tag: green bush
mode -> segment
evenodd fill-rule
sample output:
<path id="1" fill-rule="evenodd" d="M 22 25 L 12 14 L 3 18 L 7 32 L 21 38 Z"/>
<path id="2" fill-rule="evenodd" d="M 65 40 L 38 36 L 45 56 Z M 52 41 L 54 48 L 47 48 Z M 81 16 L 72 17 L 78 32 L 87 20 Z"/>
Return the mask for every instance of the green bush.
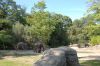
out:
<path id="1" fill-rule="evenodd" d="M 10 48 L 14 45 L 11 45 L 14 43 L 14 39 L 13 36 L 10 35 L 7 31 L 3 30 L 1 30 L 0 33 L 0 49 L 12 49 Z"/>
<path id="2" fill-rule="evenodd" d="M 100 36 L 92 36 L 90 39 L 91 46 L 92 44 L 93 46 L 96 45 L 100 44 Z"/>

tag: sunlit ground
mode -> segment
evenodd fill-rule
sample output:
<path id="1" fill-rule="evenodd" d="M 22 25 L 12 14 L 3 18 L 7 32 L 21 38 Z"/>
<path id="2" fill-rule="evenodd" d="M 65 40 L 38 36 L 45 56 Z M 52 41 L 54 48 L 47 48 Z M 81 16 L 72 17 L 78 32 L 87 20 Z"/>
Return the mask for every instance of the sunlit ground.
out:
<path id="1" fill-rule="evenodd" d="M 0 60 L 0 66 L 32 66 L 33 63 L 40 59 L 41 55 L 32 56 L 28 55 L 30 56 L 26 55 L 28 56 L 9 56 L 1 57 Z"/>
<path id="2" fill-rule="evenodd" d="M 20 57 L 19 61 L 17 60 L 10 59 L 12 60 L 5 59 L 1 59 L 0 62 L 0 66 L 32 66 L 33 62 L 31 61 L 36 61 L 38 59 L 33 58 L 29 60 L 28 61 L 26 56 L 26 59 L 24 56 L 25 60 L 24 61 L 22 57 L 22 60 Z M 81 60 L 80 62 L 81 66 L 100 66 L 100 60 L 96 60 L 84 61 Z M 26 60 L 27 60 L 27 61 L 26 62 Z"/>
<path id="3" fill-rule="evenodd" d="M 16 55 L 18 56 L 1 56 L 0 59 L 0 66 L 32 66 L 32 64 L 41 58 L 41 55 L 26 55 L 20 56 Z M 88 49 L 77 49 L 79 60 L 81 66 L 100 66 L 100 51 L 98 50 L 92 50 L 91 52 L 91 49 L 87 50 Z"/>

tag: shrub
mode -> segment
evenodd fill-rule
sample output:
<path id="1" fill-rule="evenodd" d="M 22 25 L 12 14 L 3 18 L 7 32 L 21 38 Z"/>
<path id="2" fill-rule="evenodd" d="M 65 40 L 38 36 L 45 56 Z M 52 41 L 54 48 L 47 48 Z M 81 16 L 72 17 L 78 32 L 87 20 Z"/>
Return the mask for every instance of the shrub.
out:
<path id="1" fill-rule="evenodd" d="M 100 36 L 93 36 L 90 38 L 90 42 L 92 46 L 100 44 Z"/>

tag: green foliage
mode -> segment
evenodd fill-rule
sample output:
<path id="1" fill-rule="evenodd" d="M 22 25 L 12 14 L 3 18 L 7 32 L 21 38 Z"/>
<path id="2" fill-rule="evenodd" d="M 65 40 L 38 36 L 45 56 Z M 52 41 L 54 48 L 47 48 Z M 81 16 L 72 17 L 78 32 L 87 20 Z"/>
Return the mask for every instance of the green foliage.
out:
<path id="1" fill-rule="evenodd" d="M 88 35 L 90 38 L 89 43 L 91 43 L 91 45 L 96 45 L 100 44 L 100 25 L 92 25 L 88 27 L 88 32 L 87 30 Z"/>
<path id="2" fill-rule="evenodd" d="M 43 11 L 46 7 L 46 5 L 44 1 L 39 1 L 38 3 L 34 5 L 36 10 L 37 8 L 39 11 Z"/>
<path id="3" fill-rule="evenodd" d="M 69 37 L 71 41 L 71 43 L 85 44 L 86 43 L 90 42 L 91 36 L 99 36 L 100 34 L 100 25 L 95 23 L 94 19 L 94 15 L 91 14 L 87 15 L 87 16 L 82 18 L 79 20 L 74 20 L 72 25 L 69 29 L 68 31 L 69 33 Z"/>
<path id="4" fill-rule="evenodd" d="M 95 29 L 93 33 L 91 34 L 94 35 L 100 35 L 100 25 L 99 24 L 95 26 Z"/>
<path id="5" fill-rule="evenodd" d="M 100 44 L 100 36 L 93 36 L 90 38 L 90 42 L 93 46 L 96 45 Z"/>
<path id="6" fill-rule="evenodd" d="M 16 43 L 21 42 L 25 42 L 32 46 L 35 36 L 34 37 L 35 33 L 34 35 L 34 30 L 31 26 L 25 25 L 25 26 L 22 24 L 18 22 L 19 23 L 15 23 L 12 28 L 13 36 L 15 37 L 16 41 Z"/>
<path id="7" fill-rule="evenodd" d="M 68 32 L 70 40 L 72 44 L 74 43 L 78 43 L 83 42 L 83 36 L 85 35 L 82 35 L 83 23 L 81 20 L 75 20 L 74 22 L 73 20 L 72 26 L 69 27 Z"/>
<path id="8" fill-rule="evenodd" d="M 69 45 L 70 42 L 69 41 L 66 29 L 64 29 L 63 23 L 59 23 L 55 26 L 55 30 L 52 32 L 51 37 L 48 42 L 48 44 L 50 47 L 54 47 L 65 46 Z"/>
<path id="9" fill-rule="evenodd" d="M 31 66 L 31 64 L 19 63 L 21 62 L 15 61 L 4 60 L 0 60 L 0 66 L 14 66 L 12 65 L 17 66 Z"/>
<path id="10" fill-rule="evenodd" d="M 90 26 L 85 26 L 83 31 L 86 35 L 87 33 L 87 36 L 98 35 L 100 35 L 100 28 L 99 30 L 100 26 L 100 25 L 88 25 Z"/>
<path id="11" fill-rule="evenodd" d="M 54 28 L 54 25 L 57 23 L 54 23 L 53 19 L 52 21 L 51 15 L 47 12 L 36 12 L 31 15 L 27 17 L 27 21 L 29 25 L 30 25 L 32 29 L 32 33 L 35 35 L 38 40 L 43 40 L 45 43 L 47 41 L 50 36 L 50 35 Z"/>
<path id="12" fill-rule="evenodd" d="M 34 41 L 35 41 L 36 34 L 35 36 L 34 30 L 32 26 L 26 26 L 28 25 L 24 26 L 24 29 L 22 37 L 25 42 L 26 42 L 32 46 Z"/>
<path id="13" fill-rule="evenodd" d="M 4 19 L 0 19 L 0 30 L 6 29 L 10 29 L 11 28 L 11 24 L 10 20 Z"/>
<path id="14" fill-rule="evenodd" d="M 93 12 L 94 15 L 94 19 L 98 21 L 99 19 L 100 21 L 100 1 L 98 0 L 90 0 L 89 3 L 90 4 L 91 4 L 89 9 L 88 10 L 89 12 Z"/>
<path id="15" fill-rule="evenodd" d="M 0 48 L 3 49 L 12 49 L 14 41 L 13 35 L 12 37 L 7 31 L 2 30 L 1 32 L 0 30 Z"/>
<path id="16" fill-rule="evenodd" d="M 19 5 L 18 6 L 14 0 L 0 0 L 0 48 L 5 49 L 10 48 L 15 46 L 17 42 L 22 42 L 22 41 L 27 43 L 31 45 L 31 46 L 34 45 L 34 42 L 39 41 L 43 42 L 45 44 L 49 45 L 51 47 L 56 47 L 65 45 L 69 45 L 70 43 L 74 44 L 72 43 L 84 44 L 89 42 L 90 43 L 93 45 L 99 44 L 100 34 L 100 27 L 99 23 L 100 17 L 100 1 L 98 0 L 89 0 L 90 6 L 91 7 L 87 10 L 90 12 L 92 12 L 80 19 L 77 19 L 72 22 L 72 21 L 69 17 L 61 15 L 62 14 L 50 13 L 45 11 L 46 5 L 44 1 L 43 0 L 38 2 L 39 3 L 34 4 L 33 9 L 31 14 L 27 14 L 27 17 L 24 9 Z M 97 25 L 95 22 L 97 22 L 98 21 Z M 12 44 L 15 43 L 14 45 Z"/>
<path id="17" fill-rule="evenodd" d="M 20 7 L 22 6 L 17 5 L 15 1 L 13 0 L 0 0 L 0 18 L 6 19 L 11 21 L 9 22 L 14 22 L 18 21 L 21 22 L 25 22 L 24 19 L 25 14 L 25 10 Z"/>
<path id="18" fill-rule="evenodd" d="M 18 42 L 22 41 L 22 37 L 24 29 L 24 25 L 18 22 L 19 23 L 15 23 L 12 27 L 12 31 L 15 37 L 16 37 L 16 41 Z"/>
<path id="19" fill-rule="evenodd" d="M 55 25 L 55 29 L 54 30 L 50 36 L 50 38 L 48 42 L 48 45 L 52 47 L 65 46 L 69 45 L 69 43 L 70 43 L 68 38 L 67 31 L 68 27 L 71 26 L 72 22 L 70 18 L 66 16 L 63 16 L 59 14 L 56 14 L 52 17 L 54 18 L 54 22 L 58 23 Z"/>
<path id="20" fill-rule="evenodd" d="M 20 26 L 17 25 L 17 26 L 12 26 L 14 23 L 19 22 L 23 24 L 25 24 L 26 21 L 25 21 L 25 9 L 21 8 L 21 6 L 16 4 L 16 2 L 14 0 L 0 0 L 0 41 L 1 43 L 0 43 L 1 44 L 0 47 L 2 47 L 2 49 L 8 49 L 9 48 L 10 49 L 14 48 L 15 45 L 13 45 L 15 43 L 15 41 L 17 42 L 17 41 L 19 41 L 21 38 L 18 38 L 20 36 L 19 34 L 21 31 L 19 30 L 19 28 L 21 28 Z M 15 36 L 12 34 L 12 27 L 13 27 L 13 29 L 15 29 L 15 31 L 13 30 L 13 32 L 15 32 L 16 36 Z M 8 34 L 2 33 L 2 31 L 5 31 Z M 16 37 L 17 39 L 16 41 L 14 38 Z M 17 29 L 18 28 L 18 29 Z M 16 32 L 15 31 L 16 31 Z M 20 32 L 19 31 L 20 31 Z"/>
<path id="21" fill-rule="evenodd" d="M 47 44 L 49 40 L 53 40 L 50 38 L 55 37 L 53 38 L 58 37 L 54 41 L 55 45 L 53 46 L 57 46 L 62 44 L 62 45 L 66 45 L 69 44 L 68 35 L 66 35 L 67 33 L 67 28 L 71 26 L 72 24 L 72 22 L 70 18 L 69 17 L 58 14 L 46 12 L 44 10 L 46 7 L 46 5 L 44 1 L 40 1 L 36 4 L 34 5 L 33 9 L 34 9 L 32 13 L 26 16 L 25 11 L 26 10 L 20 7 L 22 6 L 15 4 L 17 3 L 13 0 L 0 0 L 0 31 L 4 30 L 5 32 L 6 30 L 7 34 L 4 33 L 0 34 L 1 38 L 4 37 L 1 41 L 4 45 L 4 49 L 5 49 L 6 43 L 12 44 L 12 41 L 11 41 L 7 39 L 15 38 L 14 41 L 15 39 L 15 43 L 14 47 L 15 46 L 17 42 L 27 42 L 28 44 L 32 44 L 37 41 L 41 41 L 46 44 Z M 56 44 L 55 41 L 60 38 L 60 41 L 59 39 L 58 42 L 59 44 Z M 62 35 L 62 36 L 60 35 L 61 33 Z M 61 44 L 59 42 L 61 41 Z M 27 19 L 27 23 L 26 21 Z M 9 32 L 11 33 L 8 33 Z M 3 41 L 4 40 L 6 41 Z"/>
<path id="22" fill-rule="evenodd" d="M 84 60 L 81 60 L 80 62 L 81 66 L 99 66 L 100 64 L 100 60 L 86 60 L 88 61 Z"/>
<path id="23" fill-rule="evenodd" d="M 59 33 L 61 33 L 65 31 L 59 29 L 61 29 L 68 30 L 66 28 L 70 26 L 72 23 L 71 19 L 69 17 L 60 15 L 61 14 L 54 14 L 47 12 L 41 11 L 43 12 L 39 11 L 36 11 L 38 12 L 34 12 L 31 16 L 30 14 L 27 18 L 27 23 L 30 25 L 32 32 L 30 33 L 34 34 L 31 36 L 36 37 L 34 38 L 42 41 L 47 44 L 47 43 L 49 40 L 51 36 L 51 34 L 54 34 L 52 33 L 59 30 L 58 34 Z M 61 27 L 56 27 L 59 23 L 63 23 L 60 25 L 59 26 Z M 62 37 L 61 39 L 64 41 Z M 67 45 L 67 44 L 65 41 L 66 45 Z M 67 40 L 66 38 L 65 40 Z"/>

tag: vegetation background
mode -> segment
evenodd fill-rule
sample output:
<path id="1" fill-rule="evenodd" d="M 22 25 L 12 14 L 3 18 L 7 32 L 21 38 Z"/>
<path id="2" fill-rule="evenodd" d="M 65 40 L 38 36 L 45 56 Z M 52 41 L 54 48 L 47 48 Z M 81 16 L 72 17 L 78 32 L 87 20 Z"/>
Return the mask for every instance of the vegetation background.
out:
<path id="1" fill-rule="evenodd" d="M 22 47 L 26 46 L 27 44 L 28 49 L 34 49 L 34 45 L 36 42 L 40 42 L 44 45 L 46 45 L 50 47 L 67 46 L 70 44 L 78 44 L 79 46 L 83 46 L 87 44 L 91 45 L 91 46 L 95 45 L 100 44 L 100 9 L 100 1 L 98 0 L 89 0 L 88 3 L 89 4 L 91 4 L 88 10 L 87 11 L 87 16 L 83 16 L 81 19 L 77 19 L 73 21 L 72 20 L 70 17 L 55 13 L 52 13 L 48 11 L 45 11 L 46 7 L 47 8 L 45 3 L 44 1 L 40 1 L 37 3 L 35 3 L 30 14 L 26 13 L 25 9 L 23 8 L 19 5 L 18 6 L 14 0 L 0 0 L 0 49 L 3 50 L 7 50 L 18 49 L 19 46 L 18 45 L 19 42 L 23 42 L 24 43 Z"/>
<path id="2" fill-rule="evenodd" d="M 62 14 L 53 13 L 45 10 L 47 8 L 46 5 L 45 1 L 42 1 L 42 0 L 37 3 L 36 2 L 32 8 L 32 9 L 31 13 L 26 13 L 26 12 L 25 8 L 21 8 L 23 7 L 19 5 L 13 0 L 0 0 L 0 50 L 20 50 L 18 49 L 27 50 L 33 50 L 35 45 L 35 43 L 39 42 L 43 44 L 45 46 L 53 47 L 66 46 L 76 44 L 78 44 L 79 47 L 82 47 L 88 45 L 92 46 L 100 44 L 100 0 L 86 0 L 89 2 L 86 4 L 90 4 L 90 7 L 88 8 L 86 16 L 83 16 L 82 18 L 72 21 L 72 19 L 70 17 L 62 15 Z M 0 66 L 31 66 L 34 60 L 35 61 L 37 60 L 41 57 L 37 55 L 38 56 L 20 56 L 15 54 L 14 56 L 4 56 L 0 51 Z M 98 60 L 92 60 L 90 61 L 80 61 L 81 65 L 88 66 L 100 66 L 100 61 Z M 87 52 L 87 50 L 84 50 L 78 53 L 85 53 L 98 54 L 94 52 Z M 97 58 L 99 57 L 95 56 L 93 57 L 97 57 Z"/>

